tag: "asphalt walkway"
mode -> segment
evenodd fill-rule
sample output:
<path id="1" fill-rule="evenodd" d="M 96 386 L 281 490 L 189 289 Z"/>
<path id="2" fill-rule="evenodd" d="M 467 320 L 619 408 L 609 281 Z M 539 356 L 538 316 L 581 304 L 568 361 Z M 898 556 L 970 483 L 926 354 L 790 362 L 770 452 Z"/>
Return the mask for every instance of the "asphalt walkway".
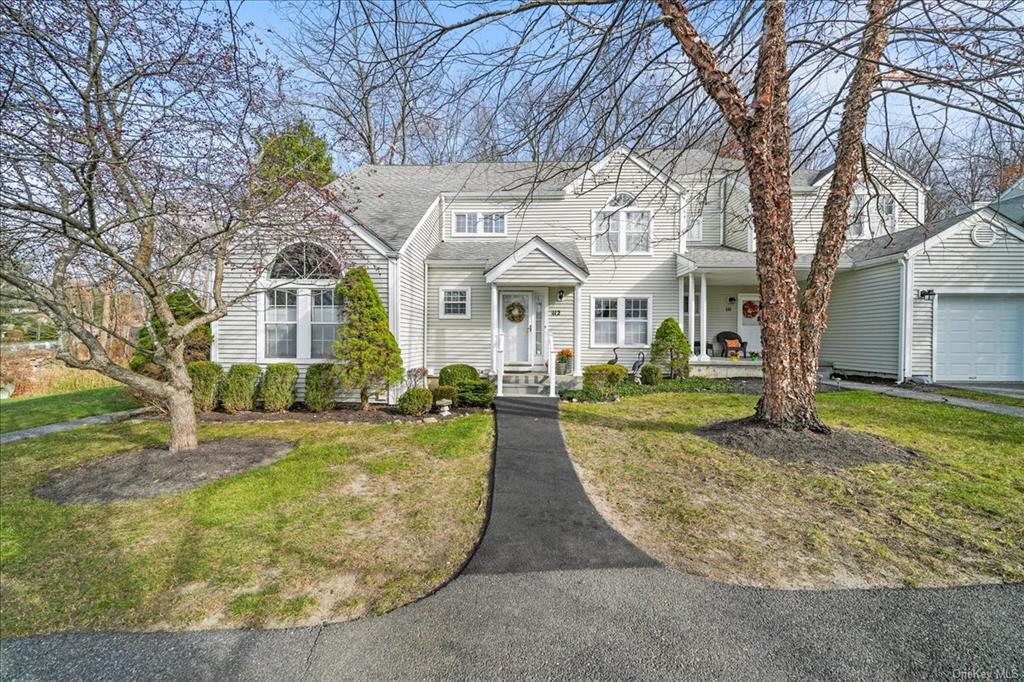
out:
<path id="1" fill-rule="evenodd" d="M 812 679 L 993 679 L 1024 670 L 1024 585 L 929 589 L 779 591 L 726 585 L 663 568 L 607 526 L 586 498 L 562 443 L 555 400 L 506 397 L 498 400 L 495 484 L 490 521 L 480 546 L 462 574 L 434 595 L 386 615 L 319 627 L 271 631 L 224 631 L 181 633 L 96 633 L 9 639 L 0 642 L 0 669 L 3 679 L 339 680 L 489 679 Z"/>
<path id="2" fill-rule="evenodd" d="M 895 397 L 928 402 L 937 402 L 999 414 L 1024 418 L 1024 408 L 957 397 L 917 390 L 903 388 L 890 384 L 877 384 L 840 379 L 821 379 L 821 384 L 848 390 L 857 390 L 868 391 Z"/>

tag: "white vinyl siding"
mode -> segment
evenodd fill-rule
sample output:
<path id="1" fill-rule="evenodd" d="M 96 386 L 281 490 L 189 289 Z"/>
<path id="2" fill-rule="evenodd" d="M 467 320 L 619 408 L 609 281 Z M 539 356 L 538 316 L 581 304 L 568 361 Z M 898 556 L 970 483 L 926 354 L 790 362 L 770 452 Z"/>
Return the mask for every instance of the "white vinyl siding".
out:
<path id="1" fill-rule="evenodd" d="M 837 370 L 896 376 L 899 370 L 900 282 L 900 263 L 892 262 L 872 267 L 838 273 L 834 282 L 828 311 L 827 326 L 823 335 L 820 357 L 822 363 L 830 364 Z"/>
<path id="2" fill-rule="evenodd" d="M 406 369 L 421 368 L 427 366 L 424 343 L 427 301 L 434 294 L 428 295 L 425 259 L 441 240 L 441 213 L 440 202 L 435 202 L 428 211 L 415 233 L 410 236 L 399 257 L 399 276 L 401 300 L 399 307 L 399 333 L 397 337 Z M 429 291 L 436 292 L 436 288 Z"/>
<path id="3" fill-rule="evenodd" d="M 530 284 L 540 286 L 545 286 L 557 284 L 567 284 L 571 286 L 576 280 L 560 265 L 543 252 L 536 250 L 529 254 L 498 277 L 495 282 L 500 285 Z"/>
<path id="4" fill-rule="evenodd" d="M 429 286 L 431 291 L 437 292 L 443 289 L 464 289 L 468 291 L 472 302 L 469 318 L 441 319 L 440 306 L 441 296 L 433 295 L 428 297 L 427 353 L 425 366 L 436 374 L 445 365 L 460 363 L 470 364 L 482 372 L 491 368 L 491 297 L 490 286 L 484 280 L 481 267 L 453 268 L 442 268 L 434 266 L 429 269 Z"/>

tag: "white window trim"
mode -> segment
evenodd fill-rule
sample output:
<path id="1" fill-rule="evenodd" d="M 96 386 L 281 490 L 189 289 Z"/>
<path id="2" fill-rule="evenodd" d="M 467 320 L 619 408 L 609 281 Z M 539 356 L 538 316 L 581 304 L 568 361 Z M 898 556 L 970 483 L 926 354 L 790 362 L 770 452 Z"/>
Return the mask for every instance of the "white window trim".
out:
<path id="1" fill-rule="evenodd" d="M 443 287 L 439 288 L 438 299 L 438 319 L 472 319 L 472 287 L 466 286 L 452 286 L 450 287 Z M 461 315 L 446 314 L 444 308 L 445 300 L 444 302 L 445 293 L 450 291 L 464 291 L 466 294 L 466 313 Z"/>
<path id="2" fill-rule="evenodd" d="M 653 296 L 637 295 L 620 296 L 608 295 L 591 295 L 589 303 L 590 331 L 590 347 L 606 349 L 615 348 L 631 348 L 642 349 L 649 348 L 652 340 L 654 311 L 653 306 Z M 596 318 L 594 314 L 595 301 L 599 299 L 617 299 L 617 326 L 616 330 L 617 340 L 625 339 L 625 299 L 646 299 L 648 316 L 647 323 L 647 344 L 631 344 L 619 343 L 609 344 L 596 342 Z"/>
<path id="3" fill-rule="evenodd" d="M 591 214 L 591 255 L 596 256 L 648 256 L 653 255 L 655 227 L 655 212 L 649 209 L 640 207 L 625 207 L 621 208 L 612 208 L 592 209 Z M 599 216 L 613 212 L 621 219 L 624 214 L 630 212 L 646 212 L 649 217 L 648 240 L 648 250 L 640 251 L 636 250 L 630 251 L 622 250 L 625 244 L 626 234 L 624 221 L 620 226 L 619 235 L 619 251 L 601 251 L 597 249 L 598 240 L 603 237 L 603 231 L 598 228 Z"/>
<path id="4" fill-rule="evenodd" d="M 863 203 L 860 210 L 856 213 L 858 224 L 861 230 L 855 235 L 847 234 L 846 239 L 847 241 L 868 239 L 872 238 L 870 222 L 870 215 L 874 208 L 874 203 L 866 190 L 857 189 L 851 197 L 851 209 L 853 200 L 860 199 Z"/>
<path id="5" fill-rule="evenodd" d="M 311 356 L 311 327 L 312 289 L 335 289 L 338 283 L 334 280 L 264 280 L 260 281 L 256 301 L 256 342 L 257 346 L 256 363 L 261 364 L 283 362 L 308 363 L 334 362 L 335 358 L 316 358 Z M 270 357 L 266 355 L 266 293 L 273 290 L 296 290 L 296 356 L 291 358 L 285 357 Z"/>
<path id="6" fill-rule="evenodd" d="M 495 208 L 493 209 L 453 209 L 450 213 L 450 230 L 452 238 L 504 238 L 508 236 L 508 210 L 501 208 Z M 468 215 L 471 214 L 476 214 L 478 231 L 473 233 L 459 232 L 456 231 L 457 219 L 457 215 Z M 503 216 L 503 223 L 504 229 L 501 233 L 495 232 L 483 232 L 483 223 L 484 215 L 499 214 Z"/>

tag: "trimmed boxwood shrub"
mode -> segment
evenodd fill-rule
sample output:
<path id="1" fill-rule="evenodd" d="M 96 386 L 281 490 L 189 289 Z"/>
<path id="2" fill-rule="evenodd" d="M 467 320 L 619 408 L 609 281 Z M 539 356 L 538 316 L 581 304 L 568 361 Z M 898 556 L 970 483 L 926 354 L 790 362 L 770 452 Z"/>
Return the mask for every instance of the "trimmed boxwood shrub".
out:
<path id="1" fill-rule="evenodd" d="M 662 371 L 659 366 L 652 364 L 644 364 L 639 371 L 641 383 L 643 384 L 652 386 L 660 384 L 662 380 Z"/>
<path id="2" fill-rule="evenodd" d="M 455 386 L 457 393 L 457 406 L 487 407 L 492 404 L 496 393 L 496 385 L 490 381 L 482 379 L 474 379 L 459 381 Z"/>
<path id="3" fill-rule="evenodd" d="M 222 393 L 222 405 L 226 411 L 231 413 L 245 411 L 251 411 L 254 407 L 258 391 L 258 387 L 261 370 L 258 365 L 242 363 L 230 367 L 224 379 Z"/>
<path id="4" fill-rule="evenodd" d="M 626 379 L 628 375 L 627 369 L 619 365 L 603 364 L 584 366 L 583 373 L 583 383 L 585 387 L 589 386 L 591 387 L 602 388 L 614 386 L 620 383 Z"/>
<path id="5" fill-rule="evenodd" d="M 434 404 L 441 400 L 451 400 L 452 406 L 456 406 L 458 402 L 458 392 L 455 386 L 443 386 L 439 385 L 432 390 Z"/>
<path id="6" fill-rule="evenodd" d="M 223 368 L 217 363 L 210 361 L 195 361 L 187 364 L 187 371 L 193 386 L 192 395 L 195 409 L 200 412 L 212 411 L 217 406 L 218 392 L 223 374 Z"/>
<path id="7" fill-rule="evenodd" d="M 298 375 L 298 370 L 295 364 L 289 363 L 278 363 L 268 365 L 262 384 L 262 399 L 264 411 L 277 412 L 288 410 L 295 403 L 295 392 Z"/>
<path id="8" fill-rule="evenodd" d="M 309 366 L 306 371 L 305 382 L 305 405 L 311 412 L 320 412 L 332 409 L 336 402 L 336 396 L 341 384 L 341 377 L 337 365 L 330 363 L 317 363 Z"/>
<path id="9" fill-rule="evenodd" d="M 480 373 L 473 367 L 466 364 L 454 364 L 442 368 L 439 374 L 439 384 L 443 386 L 453 386 L 463 381 L 474 381 L 480 379 Z"/>
<path id="10" fill-rule="evenodd" d="M 400 413 L 408 415 L 420 416 L 427 413 L 433 405 L 433 396 L 430 390 L 425 388 L 411 388 L 403 393 L 398 399 L 397 408 Z"/>

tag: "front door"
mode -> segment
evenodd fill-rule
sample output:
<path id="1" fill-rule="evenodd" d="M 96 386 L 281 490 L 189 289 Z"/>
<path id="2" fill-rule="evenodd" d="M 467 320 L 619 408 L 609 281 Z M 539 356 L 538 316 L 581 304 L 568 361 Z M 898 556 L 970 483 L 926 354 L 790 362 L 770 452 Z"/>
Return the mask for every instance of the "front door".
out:
<path id="1" fill-rule="evenodd" d="M 501 292 L 501 307 L 500 311 L 505 342 L 505 362 L 509 364 L 532 365 L 531 312 L 532 292 Z"/>
<path id="2" fill-rule="evenodd" d="M 738 321 L 737 330 L 743 341 L 747 342 L 747 352 L 762 352 L 760 318 L 760 297 L 755 294 L 738 294 Z"/>

